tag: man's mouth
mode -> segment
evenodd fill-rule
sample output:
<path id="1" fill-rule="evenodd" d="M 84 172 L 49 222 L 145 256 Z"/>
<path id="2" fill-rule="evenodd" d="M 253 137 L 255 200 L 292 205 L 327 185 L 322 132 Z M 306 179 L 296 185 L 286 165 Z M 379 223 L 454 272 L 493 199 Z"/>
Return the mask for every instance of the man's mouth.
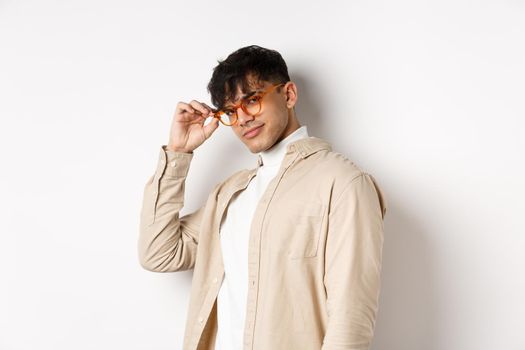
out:
<path id="1" fill-rule="evenodd" d="M 244 137 L 249 138 L 255 137 L 255 136 L 259 134 L 263 125 L 261 125 L 254 128 L 249 129 L 248 131 L 243 134 Z"/>

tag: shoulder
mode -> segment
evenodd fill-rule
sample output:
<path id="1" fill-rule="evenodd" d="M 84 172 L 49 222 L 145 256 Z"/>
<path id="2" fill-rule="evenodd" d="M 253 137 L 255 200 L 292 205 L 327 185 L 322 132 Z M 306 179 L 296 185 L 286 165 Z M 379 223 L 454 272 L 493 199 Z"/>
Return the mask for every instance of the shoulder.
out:
<path id="1" fill-rule="evenodd" d="M 348 182 L 360 176 L 367 174 L 362 168 L 351 159 L 342 153 L 331 150 L 324 149 L 317 152 L 308 157 L 315 167 L 315 171 L 320 175 L 326 175 L 338 182 Z"/>
<path id="2" fill-rule="evenodd" d="M 363 169 L 350 158 L 343 154 L 332 150 L 323 149 L 311 155 L 312 167 L 317 179 L 321 178 L 330 183 L 330 191 L 333 197 L 336 201 L 340 198 L 348 198 L 351 192 L 355 195 L 377 197 L 383 216 L 385 213 L 387 204 L 385 195 L 378 182 L 373 175 Z"/>

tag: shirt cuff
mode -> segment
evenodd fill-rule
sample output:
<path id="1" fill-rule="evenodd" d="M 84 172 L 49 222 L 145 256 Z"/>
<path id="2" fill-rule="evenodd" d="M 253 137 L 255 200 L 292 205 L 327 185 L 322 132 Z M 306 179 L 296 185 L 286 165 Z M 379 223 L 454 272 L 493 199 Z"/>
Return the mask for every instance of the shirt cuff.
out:
<path id="1" fill-rule="evenodd" d="M 168 150 L 166 145 L 162 145 L 159 154 L 159 162 L 158 167 L 160 171 L 164 170 L 165 176 L 170 177 L 186 177 L 194 154 L 193 152 L 189 153 L 172 151 L 173 150 Z"/>

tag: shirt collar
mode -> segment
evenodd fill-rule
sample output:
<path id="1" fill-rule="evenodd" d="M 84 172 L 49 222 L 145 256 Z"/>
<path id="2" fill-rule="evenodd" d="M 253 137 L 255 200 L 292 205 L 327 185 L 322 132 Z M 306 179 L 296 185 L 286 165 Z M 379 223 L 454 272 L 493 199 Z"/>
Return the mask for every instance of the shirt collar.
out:
<path id="1" fill-rule="evenodd" d="M 304 159 L 310 155 L 317 152 L 321 150 L 326 150 L 331 151 L 332 147 L 330 143 L 323 139 L 313 136 L 308 136 L 294 141 L 287 144 L 286 149 L 285 155 L 293 153 L 299 153 L 300 157 Z M 261 154 L 258 154 L 257 161 L 257 166 L 251 172 L 255 173 L 259 167 L 263 165 L 263 160 Z"/>
<path id="2" fill-rule="evenodd" d="M 307 137 L 304 137 L 289 143 L 286 146 L 284 158 L 280 166 L 286 168 L 299 158 L 305 159 L 306 158 L 313 154 L 323 150 L 332 151 L 332 146 L 328 141 L 314 136 Z M 246 168 L 242 175 L 235 178 L 230 194 L 226 197 L 230 198 L 232 194 L 241 189 L 245 189 L 251 180 L 256 174 L 258 170 L 262 165 L 262 156 L 259 152 L 257 159 L 257 165 L 255 168 L 247 169 Z"/>
<path id="3" fill-rule="evenodd" d="M 278 166 L 282 161 L 284 157 L 287 152 L 287 146 L 293 142 L 301 139 L 309 137 L 307 130 L 307 126 L 305 125 L 300 127 L 278 143 L 273 146 L 268 150 L 260 152 L 258 157 L 261 162 L 260 166 L 261 165 L 274 166 Z"/>

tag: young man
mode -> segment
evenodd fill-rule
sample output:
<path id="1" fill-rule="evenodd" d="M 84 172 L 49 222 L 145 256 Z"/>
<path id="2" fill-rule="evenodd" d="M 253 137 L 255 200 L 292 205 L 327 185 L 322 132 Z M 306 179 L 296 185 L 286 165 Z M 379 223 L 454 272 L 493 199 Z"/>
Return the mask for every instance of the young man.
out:
<path id="1" fill-rule="evenodd" d="M 298 100 L 297 86 L 289 78 L 286 64 L 278 52 L 253 45 L 239 49 L 215 67 L 208 89 L 216 109 L 194 100 L 189 103 L 178 102 L 172 123 L 169 143 L 161 147 L 157 169 L 145 185 L 138 246 L 141 265 L 149 271 L 166 272 L 194 269 L 190 302 L 183 349 L 253 349 L 262 350 L 293 349 L 368 349 L 372 339 L 378 305 L 383 239 L 383 219 L 386 212 L 385 198 L 375 179 L 341 154 L 333 151 L 327 141 L 308 135 L 306 127 L 299 124 L 294 108 Z M 228 125 L 250 151 L 258 156 L 256 168 L 240 170 L 216 185 L 203 206 L 195 212 L 179 217 L 184 199 L 185 181 L 195 149 L 211 136 L 220 123 Z M 203 125 L 207 117 L 213 117 L 212 122 Z"/>

